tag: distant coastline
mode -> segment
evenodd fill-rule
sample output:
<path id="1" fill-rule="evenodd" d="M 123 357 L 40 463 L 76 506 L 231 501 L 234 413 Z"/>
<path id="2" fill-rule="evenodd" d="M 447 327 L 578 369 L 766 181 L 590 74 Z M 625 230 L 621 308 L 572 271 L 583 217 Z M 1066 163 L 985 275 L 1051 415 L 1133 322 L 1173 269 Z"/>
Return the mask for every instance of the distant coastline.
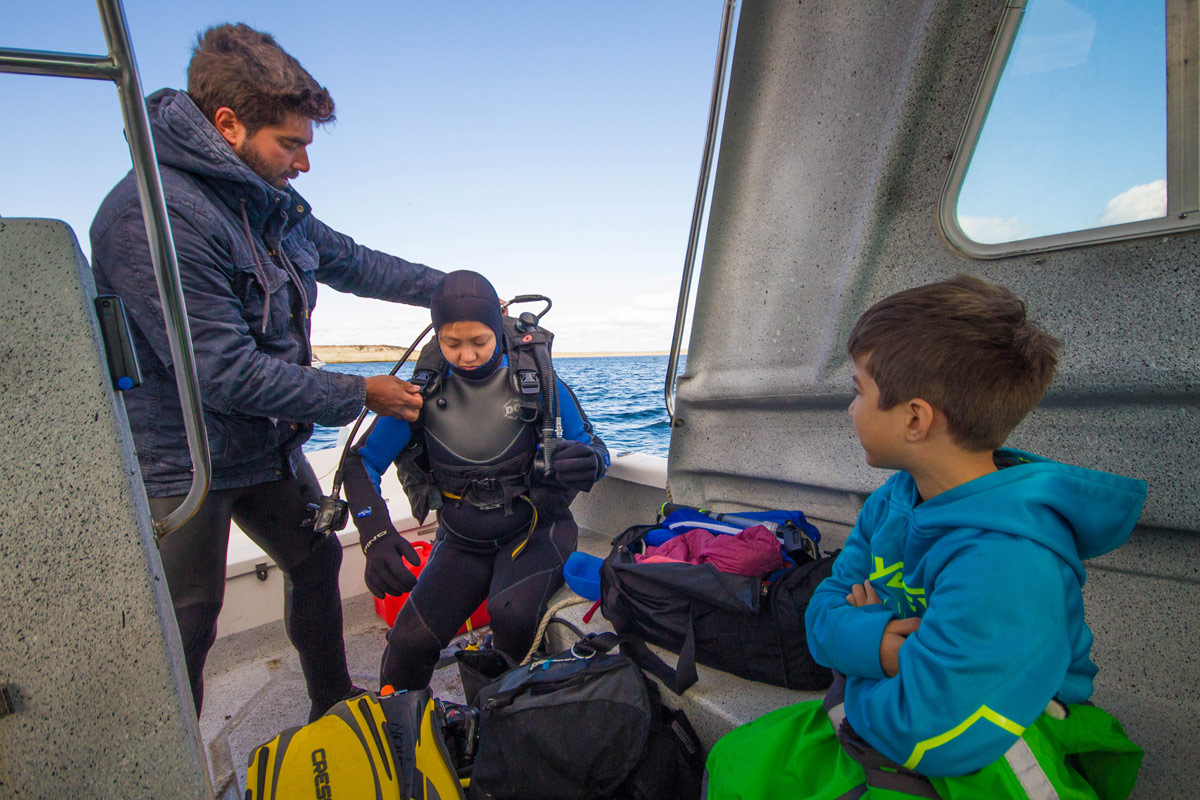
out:
<path id="1" fill-rule="evenodd" d="M 402 356 L 406 348 L 381 345 L 332 345 L 326 346 L 314 345 L 312 348 L 314 357 L 325 363 L 395 362 Z M 655 351 L 616 352 L 612 351 L 588 352 L 557 352 L 553 355 L 559 358 L 578 357 L 664 356 L 669 355 L 669 350 Z M 408 360 L 416 361 L 417 352 Z"/>

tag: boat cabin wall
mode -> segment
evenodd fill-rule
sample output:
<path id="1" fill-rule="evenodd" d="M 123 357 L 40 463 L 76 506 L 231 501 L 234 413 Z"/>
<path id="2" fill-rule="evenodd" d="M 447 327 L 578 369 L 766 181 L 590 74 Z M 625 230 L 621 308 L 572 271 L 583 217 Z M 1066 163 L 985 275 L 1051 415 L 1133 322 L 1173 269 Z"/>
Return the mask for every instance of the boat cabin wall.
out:
<path id="1" fill-rule="evenodd" d="M 0 709 L 0 796 L 16 798 L 109 797 L 212 798 L 208 771 L 201 747 L 183 655 L 123 405 L 112 386 L 94 310 L 95 285 L 72 230 L 62 221 L 0 218 L 0 431 L 0 490 L 6 501 L 0 508 L 0 557 L 5 571 L 0 586 L 0 682 L 8 701 Z"/>
<path id="2" fill-rule="evenodd" d="M 1149 753 L 1137 794 L 1147 797 L 1172 796 L 1198 775 L 1184 748 L 1194 744 L 1200 703 L 1200 662 L 1192 654 L 1200 605 L 1194 566 L 1200 553 L 1198 369 L 1200 236 L 1191 232 L 981 261 L 950 247 L 939 230 L 939 202 L 1008 2 L 936 0 L 885 3 L 746 0 L 741 11 L 686 371 L 681 380 L 668 467 L 673 500 L 725 510 L 752 507 L 800 507 L 832 534 L 826 544 L 836 547 L 868 494 L 891 474 L 867 466 L 846 409 L 853 396 L 846 335 L 865 308 L 893 292 L 966 272 L 1007 286 L 1025 299 L 1031 316 L 1064 342 L 1059 375 L 1043 402 L 1010 437 L 1009 444 L 1057 460 L 1145 479 L 1150 487 L 1141 526 L 1121 551 L 1090 563 L 1086 595 L 1100 673 L 1096 701 L 1115 712 Z"/>

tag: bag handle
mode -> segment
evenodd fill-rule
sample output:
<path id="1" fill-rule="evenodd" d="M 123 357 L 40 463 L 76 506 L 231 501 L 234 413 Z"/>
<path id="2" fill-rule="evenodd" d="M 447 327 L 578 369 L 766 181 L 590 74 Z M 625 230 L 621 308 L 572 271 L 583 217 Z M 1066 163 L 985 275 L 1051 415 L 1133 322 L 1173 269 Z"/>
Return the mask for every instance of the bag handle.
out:
<path id="1" fill-rule="evenodd" d="M 643 639 L 629 634 L 620 635 L 621 652 L 632 660 L 641 669 L 657 678 L 677 695 L 681 695 L 698 681 L 695 663 L 695 638 L 692 615 L 689 610 L 686 634 L 675 667 L 671 667 L 651 651 Z M 660 527 L 657 521 L 654 525 L 632 525 L 612 540 L 613 553 L 623 547 L 629 547 L 641 540 L 652 530 Z M 606 633 L 599 637 L 618 635 Z"/>
<path id="2" fill-rule="evenodd" d="M 698 681 L 695 659 L 695 637 L 692 616 L 689 612 L 686 635 L 678 656 L 676 667 L 672 668 L 658 656 L 651 651 L 645 641 L 641 638 L 627 635 L 621 636 L 622 652 L 629 657 L 642 669 L 657 678 L 677 695 L 681 695 Z"/>
<path id="3" fill-rule="evenodd" d="M 596 652 L 607 653 L 619 645 L 621 654 L 627 657 L 641 669 L 657 678 L 679 696 L 698 681 L 695 664 L 695 639 L 689 615 L 688 630 L 684 644 L 680 651 L 677 667 L 673 669 L 664 661 L 650 650 L 645 641 L 638 637 L 618 634 L 614 632 L 590 633 L 583 637 L 572 649 L 572 654 L 578 657 L 587 657 Z"/>

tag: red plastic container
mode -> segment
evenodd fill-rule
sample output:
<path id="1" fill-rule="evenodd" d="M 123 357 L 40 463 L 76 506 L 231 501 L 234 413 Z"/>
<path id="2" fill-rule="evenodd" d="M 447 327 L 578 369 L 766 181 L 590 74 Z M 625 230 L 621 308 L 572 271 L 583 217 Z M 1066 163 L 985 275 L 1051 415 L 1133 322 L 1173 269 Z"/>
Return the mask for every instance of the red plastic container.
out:
<path id="1" fill-rule="evenodd" d="M 408 599 L 408 593 L 398 596 L 386 595 L 384 599 L 374 598 L 375 607 L 378 615 L 389 627 L 393 625 L 398 612 Z M 457 633 L 461 634 L 488 624 L 490 620 L 487 610 L 486 600 L 476 611 L 472 613 L 468 621 L 460 629 Z M 421 564 L 416 566 L 405 564 L 413 574 L 419 576 L 430 554 L 432 548 L 428 542 L 418 541 L 412 543 L 420 558 Z"/>

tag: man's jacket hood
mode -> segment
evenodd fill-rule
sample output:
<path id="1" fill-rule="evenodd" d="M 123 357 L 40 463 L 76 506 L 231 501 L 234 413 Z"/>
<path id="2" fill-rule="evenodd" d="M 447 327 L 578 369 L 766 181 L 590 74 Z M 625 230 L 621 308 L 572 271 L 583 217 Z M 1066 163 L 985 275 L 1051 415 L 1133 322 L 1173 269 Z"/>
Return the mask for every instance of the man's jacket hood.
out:
<path id="1" fill-rule="evenodd" d="M 147 107 L 159 163 L 204 178 L 212 191 L 227 205 L 235 209 L 244 203 L 252 230 L 261 230 L 274 209 L 284 208 L 287 213 L 286 228 L 292 227 L 310 213 L 308 205 L 293 188 L 278 189 L 265 181 L 237 156 L 215 127 L 203 114 L 186 92 L 163 88 L 147 98 Z"/>
<path id="2" fill-rule="evenodd" d="M 146 101 L 159 162 L 200 176 L 247 183 L 261 182 L 264 190 L 273 189 L 235 155 L 232 149 L 215 127 L 202 113 L 186 92 L 169 89 L 161 89 L 148 97 Z"/>

